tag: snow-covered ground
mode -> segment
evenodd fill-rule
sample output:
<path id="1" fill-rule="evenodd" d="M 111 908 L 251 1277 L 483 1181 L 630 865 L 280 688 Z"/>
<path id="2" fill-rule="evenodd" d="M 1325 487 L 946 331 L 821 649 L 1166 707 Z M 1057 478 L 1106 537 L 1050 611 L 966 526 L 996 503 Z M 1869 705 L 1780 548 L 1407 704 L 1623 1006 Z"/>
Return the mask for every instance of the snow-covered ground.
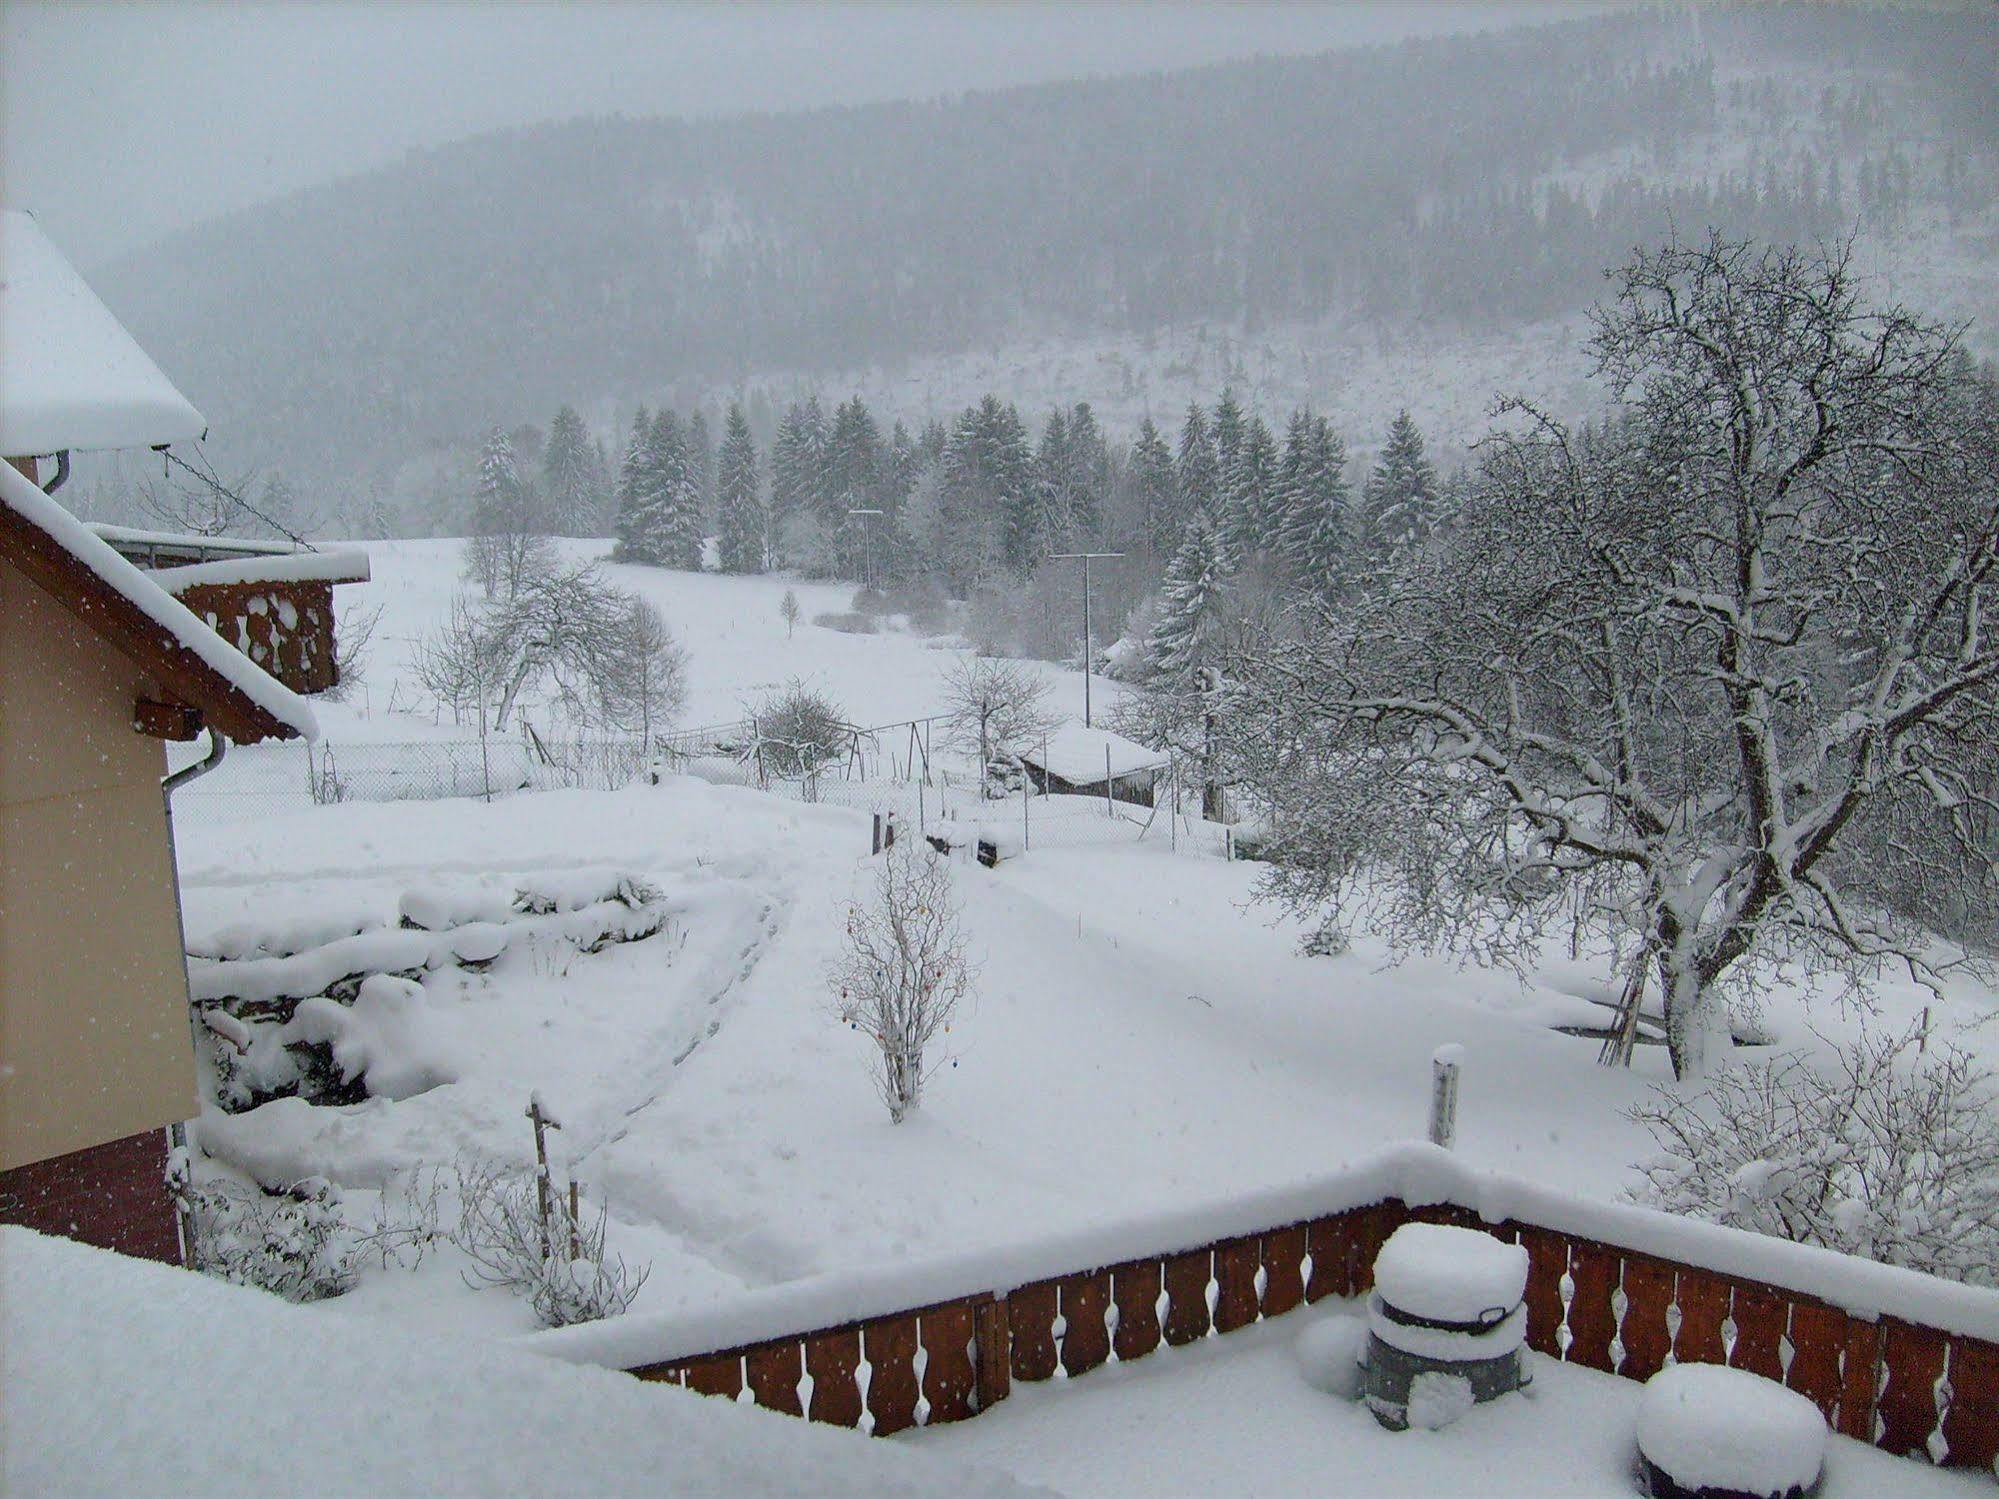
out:
<path id="1" fill-rule="evenodd" d="M 1476 1408 L 1442 1431 L 1385 1432 L 1361 1404 L 1313 1388 L 1302 1378 L 1294 1350 L 1308 1326 L 1353 1316 L 1354 1308 L 1333 1303 L 1131 1363 L 1107 1365 L 1075 1379 L 1015 1386 L 1008 1401 L 972 1422 L 899 1434 L 892 1443 L 969 1459 L 1094 1499 L 1180 1494 L 1260 1496 L 1527 1495 L 1621 1499 L 1643 1491 L 1634 1469 L 1638 1383 L 1528 1353 L 1531 1388 Z M 1834 1436 L 1828 1445 L 1821 1499 L 1990 1493 L 1990 1478 L 1973 1472 L 1944 1472 Z"/>
<path id="2" fill-rule="evenodd" d="M 483 1341 L 442 1339 L 387 1326 L 354 1327 L 246 1290 L 16 1228 L 0 1228 L 0 1492 L 22 1496 L 242 1495 L 609 1495 L 1008 1496 L 1042 1492 L 945 1454 L 918 1453 L 759 1410 L 731 1410 L 678 1389 L 640 1383 L 617 1373 L 566 1366 Z"/>
<path id="3" fill-rule="evenodd" d="M 585 955 L 553 944 L 516 943 L 483 974 L 444 968 L 425 981 L 423 1032 L 457 1080 L 410 1098 L 323 1109 L 284 1099 L 243 1115 L 204 1117 L 198 1136 L 222 1161 L 268 1182 L 321 1173 L 350 1189 L 357 1212 L 397 1173 L 461 1159 L 529 1160 L 528 1097 L 538 1089 L 564 1126 L 554 1138 L 559 1170 L 610 1207 L 614 1250 L 653 1269 L 636 1309 L 679 1311 L 808 1274 L 1033 1239 L 1314 1176 L 1424 1128 L 1431 1051 L 1448 1040 L 1466 1047 L 1458 1149 L 1468 1160 L 1601 1197 L 1626 1188 L 1649 1142 L 1620 1112 L 1666 1075 L 1660 1052 L 1644 1048 L 1632 1072 L 1596 1068 L 1593 1044 L 1549 1031 L 1547 1016 L 1609 986 L 1601 966 L 1551 958 L 1534 982 L 1427 961 L 1390 968 L 1371 939 L 1337 960 L 1296 955 L 1299 928 L 1250 903 L 1257 867 L 1141 846 L 1037 850 L 991 870 L 961 865 L 956 880 L 980 973 L 975 1002 L 946 1040 L 951 1056 L 917 1118 L 894 1128 L 864 1080 L 862 1041 L 830 1018 L 823 974 L 840 941 L 843 905 L 869 882 L 867 816 L 676 778 L 614 792 L 323 808 L 248 825 L 183 828 L 181 858 L 191 942 L 201 948 L 221 929 L 296 924 L 331 909 L 391 922 L 404 893 L 598 865 L 634 872 L 661 888 L 672 919 L 659 936 Z M 449 1251 L 413 1272 L 373 1270 L 330 1310 L 431 1326 L 526 1331 L 526 1306 L 500 1293 L 468 1290 Z M 1797 993 L 1773 995 L 1766 1018 L 1786 1042 L 1811 1042 Z M 1882 997 L 1892 1019 L 1911 1013 L 1918 998 L 1891 986 Z M 1969 996 L 1942 1024 L 1989 1011 L 1991 996 Z"/>

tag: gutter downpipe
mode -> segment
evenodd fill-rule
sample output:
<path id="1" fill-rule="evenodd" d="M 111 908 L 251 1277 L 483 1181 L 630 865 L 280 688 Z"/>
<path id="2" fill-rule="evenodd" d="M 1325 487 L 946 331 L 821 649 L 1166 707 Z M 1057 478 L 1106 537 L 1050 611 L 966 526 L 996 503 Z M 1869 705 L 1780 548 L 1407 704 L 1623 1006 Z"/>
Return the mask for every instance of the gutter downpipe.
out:
<path id="1" fill-rule="evenodd" d="M 42 487 L 45 494 L 52 495 L 66 483 L 71 474 L 71 452 L 65 448 L 56 454 L 57 471 L 48 483 Z"/>
<path id="2" fill-rule="evenodd" d="M 180 886 L 172 802 L 174 791 L 218 768 L 226 755 L 228 740 L 211 725 L 205 726 L 210 742 L 207 754 L 200 760 L 161 778 L 170 867 L 173 873 L 176 923 L 182 957 L 183 990 L 187 995 L 191 1051 L 198 1059 L 200 1041 L 196 1030 L 191 992 L 186 989 L 186 930 Z M 195 1224 L 185 1198 L 176 1198 L 176 1218 L 182 1265 L 192 1269 L 195 1253 Z M 186 1122 L 176 1122 L 166 1126 L 169 1152 L 187 1150 Z"/>

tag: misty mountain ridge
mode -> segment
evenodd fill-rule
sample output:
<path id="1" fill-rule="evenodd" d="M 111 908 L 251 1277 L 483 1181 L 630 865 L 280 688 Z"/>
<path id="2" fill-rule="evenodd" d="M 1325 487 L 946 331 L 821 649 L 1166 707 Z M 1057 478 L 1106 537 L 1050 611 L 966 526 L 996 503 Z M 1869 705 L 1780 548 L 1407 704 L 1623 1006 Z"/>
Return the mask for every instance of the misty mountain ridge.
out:
<path id="1" fill-rule="evenodd" d="M 1146 412 L 1163 421 L 1229 383 L 1268 414 L 1308 401 L 1332 415 L 1364 452 L 1395 408 L 1409 406 L 1445 454 L 1471 439 L 1496 388 L 1582 402 L 1577 316 L 1634 246 L 1707 229 L 1786 240 L 1861 231 L 1861 261 L 1918 310 L 1974 320 L 1973 346 L 1993 347 L 1996 142 L 1989 95 L 1999 29 L 1991 17 L 1810 7 L 1599 17 L 1537 28 L 906 103 L 712 120 L 581 120 L 485 135 L 216 220 L 104 268 L 93 281 L 210 419 L 217 463 L 279 472 L 324 509 L 357 516 L 363 494 L 395 511 L 427 510 L 483 430 L 577 406 L 609 444 L 638 402 L 696 408 L 742 393 L 763 436 L 785 401 L 815 385 L 921 424 L 993 391 L 1027 410 L 1087 399 L 1120 437 Z"/>

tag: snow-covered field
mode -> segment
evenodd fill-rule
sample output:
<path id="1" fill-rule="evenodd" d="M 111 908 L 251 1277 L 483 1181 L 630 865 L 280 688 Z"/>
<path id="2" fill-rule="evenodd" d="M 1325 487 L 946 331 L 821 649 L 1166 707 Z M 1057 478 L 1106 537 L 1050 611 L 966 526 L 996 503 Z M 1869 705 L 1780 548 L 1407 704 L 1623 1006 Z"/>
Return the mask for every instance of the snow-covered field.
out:
<path id="1" fill-rule="evenodd" d="M 454 1081 L 412 1097 L 327 1109 L 283 1099 L 246 1114 L 205 1116 L 199 1138 L 223 1164 L 269 1183 L 321 1173 L 350 1190 L 350 1210 L 365 1214 L 371 1193 L 423 1166 L 531 1158 L 527 1100 L 537 1090 L 563 1124 L 553 1137 L 558 1169 L 610 1210 L 612 1249 L 653 1269 L 637 1309 L 674 1312 L 818 1272 L 1011 1243 L 1314 1176 L 1424 1128 L 1432 1050 L 1447 1041 L 1466 1047 L 1458 1150 L 1469 1160 L 1598 1197 L 1627 1189 L 1650 1140 L 1622 1111 L 1666 1076 L 1661 1051 L 1643 1047 L 1631 1072 L 1598 1069 L 1594 1044 L 1548 1029 L 1612 992 L 1606 963 L 1552 952 L 1530 980 L 1428 960 L 1387 967 L 1384 947 L 1364 935 L 1340 958 L 1299 957 L 1300 927 L 1252 901 L 1258 867 L 1146 845 L 1049 848 L 955 875 L 980 979 L 921 1114 L 893 1128 L 864 1078 L 863 1042 L 829 1016 L 824 971 L 840 945 L 844 908 L 871 880 L 867 814 L 673 777 L 661 784 L 478 800 L 341 804 L 244 821 L 181 818 L 179 852 L 191 945 L 348 915 L 393 926 L 404 895 L 482 887 L 489 893 L 587 868 L 630 872 L 659 888 L 670 919 L 660 935 L 586 954 L 554 940 L 517 941 L 485 971 L 439 968 L 406 1024 Z M 787 583 L 615 569 L 663 607 L 691 651 L 691 722 L 728 715 L 759 688 L 797 673 L 832 689 L 863 722 L 934 712 L 943 653 L 908 635 L 852 636 L 806 626 L 788 643 L 775 606 Z M 448 603 L 456 556 L 446 543 L 372 547 L 387 644 L 370 670 L 370 711 L 322 710 L 332 736 L 408 737 L 405 715 L 384 713 L 399 641 L 418 634 Z M 500 1292 L 469 1290 L 449 1249 L 413 1272 L 373 1269 L 327 1312 L 506 1334 L 532 1325 L 526 1306 Z M 1792 986 L 1769 994 L 1764 1017 L 1784 1045 L 1820 1045 L 1853 1021 Z M 1945 1033 L 1989 1015 L 1995 996 L 1968 988 L 1934 1018 Z M 1923 996 L 1888 980 L 1878 995 L 1887 1023 L 1907 1024 Z M 793 584 L 810 612 L 844 603 L 843 591 Z M 1059 698 L 1080 697 L 1080 678 L 1049 668 Z"/>

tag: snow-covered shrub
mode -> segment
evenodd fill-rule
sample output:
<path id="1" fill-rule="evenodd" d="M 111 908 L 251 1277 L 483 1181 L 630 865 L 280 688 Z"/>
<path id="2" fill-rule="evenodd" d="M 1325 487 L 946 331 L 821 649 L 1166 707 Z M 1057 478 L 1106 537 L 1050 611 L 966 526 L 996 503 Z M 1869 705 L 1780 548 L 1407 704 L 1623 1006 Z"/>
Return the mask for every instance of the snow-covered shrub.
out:
<path id="1" fill-rule="evenodd" d="M 257 1287 L 298 1303 L 338 1296 L 352 1287 L 357 1270 L 340 1210 L 340 1191 L 324 1178 L 310 1178 L 266 1192 L 218 1183 L 194 1183 L 184 1153 L 177 1153 L 168 1173 L 168 1186 L 191 1231 L 191 1258 L 194 1269 L 232 1283 Z"/>
<path id="2" fill-rule="evenodd" d="M 848 752 L 854 733 L 839 706 L 826 695 L 794 680 L 781 691 L 765 698 L 749 712 L 755 741 L 750 750 L 765 774 L 785 778 L 809 775 Z"/>
<path id="3" fill-rule="evenodd" d="M 1956 1047 L 1938 1046 L 1919 1054 L 1913 1032 L 1898 1036 L 1869 1034 L 1838 1052 L 1835 1067 L 1824 1071 L 1796 1053 L 1761 1065 L 1730 1068 L 1699 1094 L 1683 1098 L 1661 1089 L 1660 1100 L 1633 1108 L 1631 1116 L 1650 1127 L 1664 1154 L 1646 1167 L 1647 1185 L 1635 1195 L 1667 1210 L 1950 1278 L 1992 1285 L 1999 1276 L 1999 1117 L 1994 1114 L 1993 1076 Z"/>
<path id="4" fill-rule="evenodd" d="M 455 1079 L 456 1072 L 437 1036 L 422 986 L 406 979 L 380 974 L 365 978 L 351 1006 L 323 996 L 303 999 L 283 1033 L 287 1046 L 325 1047 L 343 1085 L 362 1084 L 369 1095 L 403 1100 Z"/>
<path id="5" fill-rule="evenodd" d="M 875 634 L 878 630 L 877 618 L 870 614 L 854 611 L 830 611 L 816 614 L 811 622 L 819 627 L 852 634 Z"/>
<path id="6" fill-rule="evenodd" d="M 460 1166 L 458 1172 L 460 1219 L 452 1241 L 472 1262 L 464 1276 L 468 1284 L 505 1288 L 525 1296 L 543 1326 L 554 1327 L 616 1315 L 628 1309 L 648 1277 L 650 1266 L 634 1270 L 606 1250 L 607 1210 L 600 1208 L 593 1220 L 586 1211 L 571 1212 L 570 1204 L 553 1187 L 547 1191 L 545 1214 L 541 1182 L 535 1173 L 490 1166 Z"/>
<path id="7" fill-rule="evenodd" d="M 918 840 L 905 839 L 892 846 L 879 860 L 873 903 L 849 906 L 844 949 L 829 974 L 838 1019 L 870 1040 L 870 1073 L 893 1122 L 899 1123 L 920 1103 L 924 1082 L 937 1059 L 930 1046 L 950 1025 L 961 1000 L 969 992 L 972 976 L 947 862 Z"/>

